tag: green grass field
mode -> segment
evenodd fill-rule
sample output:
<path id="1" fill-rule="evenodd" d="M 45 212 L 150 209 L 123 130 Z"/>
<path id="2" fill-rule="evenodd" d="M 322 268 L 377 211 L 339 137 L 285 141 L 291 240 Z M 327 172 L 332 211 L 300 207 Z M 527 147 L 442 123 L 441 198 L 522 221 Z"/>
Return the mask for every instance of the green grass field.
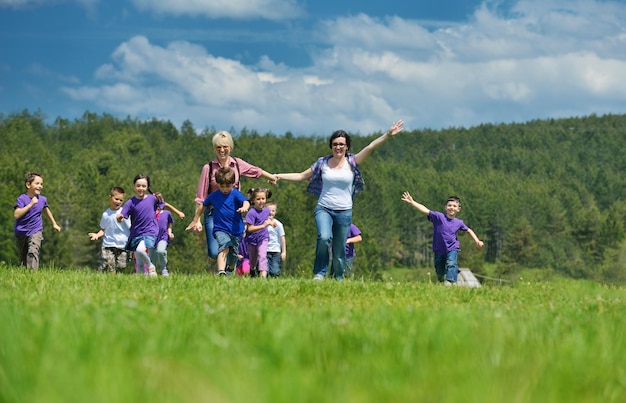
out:
<path id="1" fill-rule="evenodd" d="M 178 275 L 156 279 L 133 275 L 108 275 L 77 271 L 43 270 L 34 273 L 0 264 L 0 402 L 482 402 L 626 402 L 626 288 L 573 281 L 527 283 L 471 289 L 418 282 L 366 281 L 322 282 L 293 278 L 264 281 L 259 279 L 219 278 L 208 275 Z"/>

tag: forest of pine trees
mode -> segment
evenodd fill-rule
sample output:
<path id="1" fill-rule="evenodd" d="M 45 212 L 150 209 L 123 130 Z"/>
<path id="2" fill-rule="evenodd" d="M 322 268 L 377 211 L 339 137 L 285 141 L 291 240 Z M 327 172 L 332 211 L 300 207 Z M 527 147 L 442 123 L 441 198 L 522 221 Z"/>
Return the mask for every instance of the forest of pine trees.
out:
<path id="1" fill-rule="evenodd" d="M 354 221 L 362 231 L 364 240 L 357 247 L 356 273 L 375 278 L 380 272 L 393 268 L 423 269 L 432 267 L 431 237 L 433 228 L 425 217 L 400 200 L 404 190 L 410 191 L 416 201 L 441 212 L 449 194 L 462 198 L 461 217 L 485 243 L 484 249 L 476 249 L 468 235 L 461 236 L 460 266 L 505 278 L 525 269 L 549 270 L 565 276 L 611 282 L 626 282 L 626 175 L 626 115 L 608 115 L 460 128 L 405 131 L 379 147 L 362 166 L 366 189 L 355 197 Z M 86 233 L 97 231 L 101 214 L 108 206 L 107 194 L 113 185 L 125 187 L 128 197 L 133 196 L 132 179 L 137 173 L 146 173 L 151 177 L 153 190 L 163 193 L 167 201 L 185 212 L 187 218 L 174 224 L 175 237 L 168 251 L 171 270 L 186 273 L 205 272 L 207 264 L 203 235 L 183 231 L 193 215 L 195 191 L 202 166 L 215 157 L 211 141 L 216 129 L 197 129 L 188 121 L 178 128 L 168 121 L 124 119 L 87 112 L 74 122 L 59 117 L 50 125 L 42 113 L 25 112 L 0 116 L 0 232 L 0 262 L 18 263 L 13 232 L 13 206 L 18 195 L 24 192 L 24 175 L 31 170 L 44 174 L 44 194 L 63 232 L 55 233 L 45 218 L 41 265 L 77 269 L 97 267 L 100 243 L 90 241 Z M 319 157 L 329 153 L 327 138 L 263 134 L 248 129 L 232 133 L 236 143 L 232 154 L 270 172 L 302 172 Z M 278 217 L 285 227 L 288 246 L 287 275 L 309 274 L 312 266 L 316 233 L 312 212 L 317 199 L 305 192 L 306 183 L 280 182 L 273 190 L 272 200 L 278 202 Z M 353 136 L 352 151 L 357 152 L 380 133 Z M 243 179 L 241 187 L 270 186 L 260 180 Z M 360 128 L 342 128 L 353 133 Z"/>

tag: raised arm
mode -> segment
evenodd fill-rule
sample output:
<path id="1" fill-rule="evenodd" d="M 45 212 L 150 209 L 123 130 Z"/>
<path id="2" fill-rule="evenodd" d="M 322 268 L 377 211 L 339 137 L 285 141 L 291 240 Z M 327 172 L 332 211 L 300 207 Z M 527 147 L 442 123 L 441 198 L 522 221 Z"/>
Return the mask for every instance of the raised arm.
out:
<path id="1" fill-rule="evenodd" d="M 414 201 L 410 193 L 405 191 L 403 194 L 402 200 L 406 202 L 424 214 L 429 214 L 430 210 L 425 206 L 421 204 Z"/>
<path id="2" fill-rule="evenodd" d="M 308 167 L 308 169 L 300 173 L 284 173 L 276 174 L 275 177 L 278 180 L 297 181 L 301 181 L 308 180 L 312 177 L 313 173 L 312 169 Z"/>
<path id="3" fill-rule="evenodd" d="M 356 163 L 359 164 L 363 163 L 367 157 L 371 154 L 372 151 L 378 147 L 383 143 L 390 137 L 394 136 L 403 130 L 404 121 L 400 120 L 391 125 L 388 131 L 373 141 L 359 152 L 355 156 Z"/>
<path id="4" fill-rule="evenodd" d="M 166 208 L 175 214 L 180 218 L 178 219 L 184 219 L 185 215 L 182 211 L 178 210 L 177 208 L 170 204 L 166 202 L 165 203 L 165 208 Z"/>

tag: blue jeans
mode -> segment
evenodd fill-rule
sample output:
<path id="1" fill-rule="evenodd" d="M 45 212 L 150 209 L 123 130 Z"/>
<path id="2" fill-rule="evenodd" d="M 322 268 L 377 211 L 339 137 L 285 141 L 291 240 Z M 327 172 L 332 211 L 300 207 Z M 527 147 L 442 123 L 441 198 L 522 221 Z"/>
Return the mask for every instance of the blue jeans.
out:
<path id="1" fill-rule="evenodd" d="M 328 270 L 329 260 L 329 248 L 332 249 L 332 260 L 331 273 L 339 280 L 343 279 L 346 258 L 345 253 L 345 247 L 347 238 L 352 220 L 352 210 L 332 210 L 317 205 L 314 211 L 317 230 L 316 256 L 313 270 L 314 274 L 319 274 L 324 276 Z"/>
<path id="2" fill-rule="evenodd" d="M 439 282 L 443 282 L 445 280 L 456 283 L 458 275 L 458 265 L 457 260 L 458 250 L 453 250 L 444 255 L 439 255 L 435 254 L 435 268 L 437 277 Z"/>
<path id="3" fill-rule="evenodd" d="M 268 275 L 272 277 L 279 277 L 280 275 L 282 263 L 281 256 L 281 252 L 267 252 L 268 270 Z"/>
<path id="4" fill-rule="evenodd" d="M 167 268 L 167 261 L 168 263 L 167 254 L 167 249 L 168 245 L 166 240 L 161 240 L 157 243 L 156 248 L 150 250 L 150 258 L 157 270 L 162 270 Z"/>
<path id="5" fill-rule="evenodd" d="M 214 227 L 213 216 L 213 208 L 206 208 L 204 212 L 204 227 L 205 231 L 207 248 L 208 256 L 213 259 L 216 259 L 218 254 L 218 243 L 213 234 Z"/>

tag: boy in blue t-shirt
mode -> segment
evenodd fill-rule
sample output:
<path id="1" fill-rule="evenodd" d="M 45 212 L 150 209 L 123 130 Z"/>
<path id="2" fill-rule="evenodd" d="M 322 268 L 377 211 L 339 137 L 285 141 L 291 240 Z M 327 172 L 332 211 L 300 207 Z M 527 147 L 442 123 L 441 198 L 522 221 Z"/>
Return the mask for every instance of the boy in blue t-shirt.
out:
<path id="1" fill-rule="evenodd" d="M 408 203 L 422 213 L 427 215 L 429 220 L 433 223 L 433 238 L 432 245 L 435 256 L 435 268 L 438 280 L 446 285 L 452 285 L 456 283 L 458 275 L 458 267 L 457 256 L 460 249 L 460 243 L 457 237 L 458 230 L 466 231 L 473 239 L 477 247 L 482 248 L 484 244 L 469 227 L 468 228 L 462 220 L 456 218 L 456 214 L 461 210 L 461 203 L 458 197 L 452 196 L 447 199 L 445 208 L 446 214 L 439 212 L 430 210 L 422 204 L 416 202 L 408 192 L 404 192 L 402 200 Z"/>
<path id="2" fill-rule="evenodd" d="M 16 237 L 19 261 L 21 266 L 23 265 L 30 269 L 38 270 L 39 266 L 39 254 L 43 237 L 43 227 L 42 212 L 46 215 L 57 232 L 61 232 L 61 228 L 56 222 L 49 208 L 46 197 L 41 195 L 41 191 L 43 187 L 43 178 L 41 174 L 35 172 L 31 172 L 26 175 L 25 184 L 27 191 L 18 197 L 14 206 L 14 216 L 15 220 L 14 233 Z"/>
<path id="3" fill-rule="evenodd" d="M 202 231 L 202 226 L 200 219 L 206 208 L 211 207 L 214 211 L 213 219 L 214 225 L 213 234 L 218 244 L 218 252 L 217 261 L 218 275 L 226 275 L 226 267 L 235 268 L 238 260 L 238 251 L 239 243 L 244 231 L 244 223 L 241 213 L 247 212 L 250 206 L 250 202 L 239 190 L 234 187 L 235 181 L 235 172 L 228 167 L 222 167 L 216 172 L 215 177 L 219 189 L 207 195 L 202 205 L 196 211 L 192 222 L 187 226 L 186 230 Z"/>

